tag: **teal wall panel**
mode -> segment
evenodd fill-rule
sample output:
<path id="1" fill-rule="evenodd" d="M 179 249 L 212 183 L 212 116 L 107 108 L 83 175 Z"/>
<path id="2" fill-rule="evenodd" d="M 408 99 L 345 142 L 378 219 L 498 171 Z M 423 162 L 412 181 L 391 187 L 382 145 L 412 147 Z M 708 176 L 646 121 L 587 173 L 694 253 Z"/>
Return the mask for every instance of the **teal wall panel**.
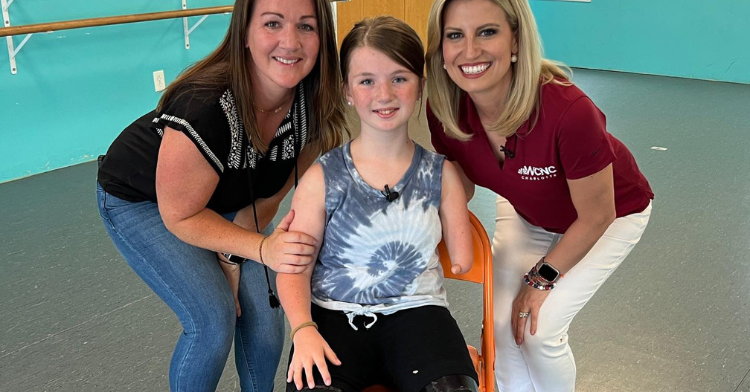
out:
<path id="1" fill-rule="evenodd" d="M 594 0 L 590 3 L 530 0 L 544 43 L 546 57 L 564 62 L 574 67 L 619 71 L 741 83 L 750 83 L 750 0 Z"/>
<path id="2" fill-rule="evenodd" d="M 222 39 L 229 21 L 229 15 L 213 15 L 191 34 L 191 50 L 184 50 L 182 23 L 179 19 L 54 32 L 33 35 L 17 57 L 18 74 L 11 75 L 4 38 L 0 41 L 0 183 L 27 176 L 92 160 L 106 149 L 123 128 L 137 117 L 154 107 L 160 95 L 153 90 L 152 71 L 164 69 L 167 82 L 173 80 L 181 70 L 209 53 Z M 750 0 L 594 0 L 590 3 L 530 0 L 544 41 L 547 57 L 577 67 L 744 83 L 750 83 Z M 15 25 L 181 9 L 179 0 L 135 0 L 126 2 L 110 0 L 16 0 L 10 8 L 11 22 Z M 232 4 L 230 0 L 188 0 L 189 8 Z M 16 36 L 16 46 L 24 37 Z M 200 18 L 192 17 L 189 22 L 194 23 Z"/>
<path id="3" fill-rule="evenodd" d="M 190 36 L 191 50 L 185 50 L 182 19 L 177 19 L 34 34 L 16 57 L 18 72 L 12 76 L 4 38 L 0 40 L 0 182 L 6 181 L 91 160 L 105 151 L 122 129 L 140 115 L 154 108 L 160 96 L 154 89 L 152 72 L 164 69 L 166 81 L 170 82 L 186 67 L 210 53 L 224 37 L 230 16 L 221 14 L 209 16 Z M 181 1 L 150 1 L 138 0 L 129 2 L 81 0 L 67 1 L 53 0 L 16 0 L 9 9 L 12 26 L 96 17 L 174 10 L 181 9 Z M 189 9 L 233 4 L 226 0 L 188 0 Z M 192 17 L 188 19 L 192 27 L 201 17 Z M 17 46 L 24 36 L 15 36 L 14 42 Z"/>

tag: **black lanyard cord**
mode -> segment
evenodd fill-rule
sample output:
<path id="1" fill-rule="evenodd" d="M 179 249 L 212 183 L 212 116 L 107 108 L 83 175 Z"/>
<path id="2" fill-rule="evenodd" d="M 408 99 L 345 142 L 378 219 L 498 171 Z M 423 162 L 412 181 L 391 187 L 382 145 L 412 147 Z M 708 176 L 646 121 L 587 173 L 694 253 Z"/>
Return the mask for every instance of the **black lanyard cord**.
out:
<path id="1" fill-rule="evenodd" d="M 256 173 L 255 168 L 247 166 L 250 172 L 250 197 L 252 201 L 254 220 L 256 228 L 256 232 L 260 234 L 260 230 L 254 192 L 254 186 L 256 182 Z M 295 162 L 294 166 L 295 180 L 295 190 L 299 182 L 298 168 L 298 159 L 300 152 L 299 128 L 295 121 L 293 134 L 294 156 Z M 270 279 L 268 270 L 268 266 L 263 263 L 265 276 L 267 284 L 269 299 L 269 304 L 271 308 L 277 308 L 280 306 L 280 302 L 274 292 L 270 283 Z M 247 154 L 243 154 L 243 161 L 245 160 Z M 255 152 L 254 150 L 252 159 L 255 159 Z M 259 253 L 259 258 L 263 258 Z"/>
<path id="2" fill-rule="evenodd" d="M 280 306 L 280 302 L 276 296 L 271 286 L 270 281 L 268 269 L 264 262 L 263 266 L 268 289 L 269 300 L 269 304 L 271 308 L 277 308 Z M 255 202 L 253 198 L 253 212 L 256 230 L 260 235 L 259 225 L 256 207 Z M 262 254 L 258 257 L 262 259 Z M 259 249 L 260 252 L 263 249 Z"/>

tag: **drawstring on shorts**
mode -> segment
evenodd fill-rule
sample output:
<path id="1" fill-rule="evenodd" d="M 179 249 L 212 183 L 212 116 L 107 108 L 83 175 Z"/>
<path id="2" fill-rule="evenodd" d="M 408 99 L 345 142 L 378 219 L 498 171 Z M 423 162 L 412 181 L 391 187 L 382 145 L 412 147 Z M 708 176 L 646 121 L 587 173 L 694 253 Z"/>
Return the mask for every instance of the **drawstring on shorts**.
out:
<path id="1" fill-rule="evenodd" d="M 376 314 L 370 311 L 370 306 L 365 306 L 355 311 L 345 312 L 349 322 L 349 324 L 354 330 L 358 330 L 358 327 L 353 323 L 355 316 L 362 316 L 374 318 L 369 324 L 365 324 L 365 328 L 369 329 L 377 322 L 378 318 Z"/>

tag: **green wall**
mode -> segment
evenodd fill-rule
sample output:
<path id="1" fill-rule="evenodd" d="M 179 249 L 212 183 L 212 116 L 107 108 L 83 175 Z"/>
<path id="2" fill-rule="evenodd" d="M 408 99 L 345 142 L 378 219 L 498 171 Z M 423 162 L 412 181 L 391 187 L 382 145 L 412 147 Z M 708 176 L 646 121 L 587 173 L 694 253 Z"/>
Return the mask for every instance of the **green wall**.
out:
<path id="1" fill-rule="evenodd" d="M 750 83 L 750 0 L 594 0 L 590 3 L 530 0 L 544 42 L 546 57 L 564 62 L 574 67 L 619 71 L 741 83 Z"/>
<path id="2" fill-rule="evenodd" d="M 167 82 L 173 80 L 180 71 L 213 50 L 222 38 L 229 20 L 229 15 L 213 15 L 191 34 L 191 50 L 185 50 L 181 19 L 63 31 L 33 35 L 17 57 L 18 74 L 11 75 L 4 38 L 0 51 L 0 183 L 35 174 L 92 160 L 105 151 L 111 142 L 128 123 L 154 107 L 160 95 L 154 91 L 152 71 L 164 69 Z M 750 0 L 594 0 L 590 3 L 530 0 L 545 43 L 546 56 L 577 67 L 745 83 L 750 83 Z M 80 0 L 16 0 L 10 8 L 12 26 L 95 17 L 181 9 L 181 2 L 135 0 L 127 2 Z M 232 4 L 230 0 L 188 0 L 188 7 L 193 8 Z M 18 36 L 13 39 L 17 46 L 24 37 Z M 190 21 L 192 26 L 199 18 L 194 16 Z"/>
<path id="3" fill-rule="evenodd" d="M 140 115 L 154 108 L 161 93 L 155 92 L 152 72 L 163 69 L 167 83 L 173 80 L 179 72 L 214 49 L 223 37 L 229 21 L 229 15 L 219 14 L 208 17 L 190 36 L 190 50 L 185 50 L 182 19 L 177 19 L 34 34 L 16 57 L 17 75 L 11 75 L 5 38 L 1 38 L 0 61 L 0 182 L 7 181 L 92 160 L 105 151 L 122 129 Z M 151 1 L 137 0 L 124 2 L 83 0 L 57 1 L 51 6 L 52 0 L 17 0 L 9 8 L 11 25 L 20 25 L 107 16 L 174 10 L 181 9 L 181 1 Z M 188 8 L 197 8 L 233 4 L 226 0 L 188 0 Z M 188 19 L 192 27 L 201 17 L 193 17 Z M 15 36 L 14 42 L 17 46 L 25 36 Z"/>

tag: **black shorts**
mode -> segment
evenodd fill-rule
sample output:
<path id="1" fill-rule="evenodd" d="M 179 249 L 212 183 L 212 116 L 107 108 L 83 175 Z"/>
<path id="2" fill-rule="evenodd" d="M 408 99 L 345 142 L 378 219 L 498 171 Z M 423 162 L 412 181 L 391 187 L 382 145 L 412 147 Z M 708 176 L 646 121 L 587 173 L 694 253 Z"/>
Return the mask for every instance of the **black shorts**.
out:
<path id="1" fill-rule="evenodd" d="M 342 311 L 331 311 L 312 304 L 312 318 L 318 325 L 321 334 L 341 361 L 341 365 L 337 366 L 327 363 L 333 386 L 345 392 L 359 392 L 369 386 L 378 384 L 388 386 L 403 392 L 418 392 L 431 382 L 447 375 L 466 375 L 478 381 L 465 341 L 456 322 L 446 308 L 438 306 L 427 306 L 399 311 L 389 316 L 378 314 L 378 320 L 369 330 L 363 325 L 371 323 L 374 318 L 362 316 L 354 317 L 354 323 L 360 330 L 354 330 L 349 324 L 347 316 Z M 324 385 L 316 367 L 314 377 L 317 385 Z M 287 392 L 297 391 L 294 382 L 287 384 Z M 289 356 L 290 362 L 294 351 L 293 347 Z"/>

